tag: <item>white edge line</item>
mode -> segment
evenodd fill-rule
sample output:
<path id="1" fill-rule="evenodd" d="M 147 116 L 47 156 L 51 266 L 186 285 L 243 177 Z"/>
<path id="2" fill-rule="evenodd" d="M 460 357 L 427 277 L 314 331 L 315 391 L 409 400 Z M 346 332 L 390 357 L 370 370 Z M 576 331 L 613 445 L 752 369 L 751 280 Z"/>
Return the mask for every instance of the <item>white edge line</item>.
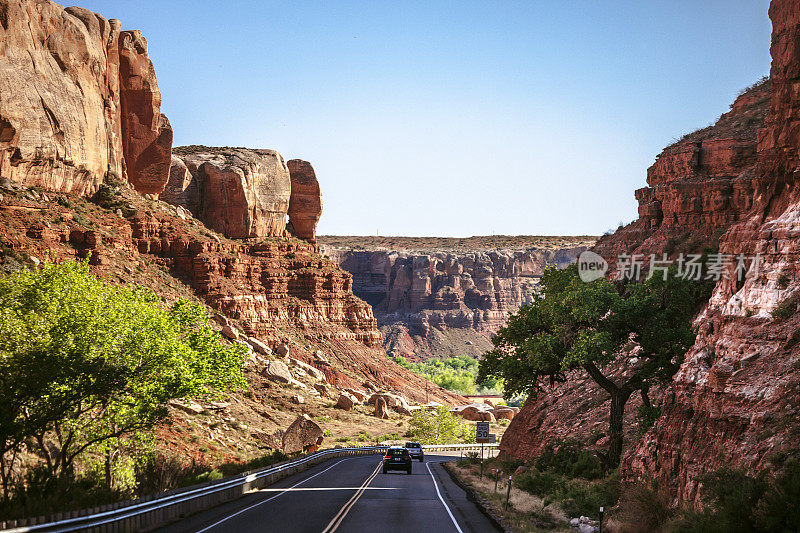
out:
<path id="1" fill-rule="evenodd" d="M 310 476 L 287 488 L 281 492 L 269 498 L 252 505 L 228 516 L 196 532 L 197 533 L 202 533 L 234 517 L 279 497 L 290 490 L 307 481 L 328 471 L 344 461 L 353 459 L 349 458 L 347 459 L 342 459 L 325 469 L 311 476 Z"/>
<path id="2" fill-rule="evenodd" d="M 426 461 L 426 467 L 433 481 L 434 485 L 437 495 L 444 506 L 454 525 L 456 529 L 459 533 L 463 533 L 463 532 L 458 524 L 449 507 L 446 503 L 441 494 L 439 490 L 438 485 L 428 463 Z"/>

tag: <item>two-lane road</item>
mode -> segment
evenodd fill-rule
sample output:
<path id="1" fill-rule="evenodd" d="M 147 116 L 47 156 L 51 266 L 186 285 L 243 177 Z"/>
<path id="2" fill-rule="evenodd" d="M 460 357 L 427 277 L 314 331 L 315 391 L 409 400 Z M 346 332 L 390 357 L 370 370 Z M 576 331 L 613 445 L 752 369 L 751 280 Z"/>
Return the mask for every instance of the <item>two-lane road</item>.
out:
<path id="1" fill-rule="evenodd" d="M 427 453 L 425 462 L 414 462 L 412 476 L 402 472 L 380 473 L 381 455 L 364 456 L 332 460 L 284 480 L 270 487 L 253 492 L 235 501 L 215 508 L 166 527 L 163 531 L 220 533 L 230 531 L 238 533 L 277 531 L 284 533 L 343 533 L 376 531 L 385 532 L 417 532 L 432 533 L 445 532 L 480 533 L 498 531 L 493 525 L 452 481 L 439 463 L 455 457 Z"/>

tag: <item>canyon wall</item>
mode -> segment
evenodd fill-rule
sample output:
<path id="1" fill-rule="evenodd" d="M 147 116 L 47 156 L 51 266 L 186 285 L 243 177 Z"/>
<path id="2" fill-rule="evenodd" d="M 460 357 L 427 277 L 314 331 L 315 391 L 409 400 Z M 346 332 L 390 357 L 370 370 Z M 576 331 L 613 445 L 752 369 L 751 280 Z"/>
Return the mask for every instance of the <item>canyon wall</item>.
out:
<path id="1" fill-rule="evenodd" d="M 624 479 L 654 479 L 671 494 L 675 502 L 699 499 L 699 475 L 723 466 L 741 468 L 752 474 L 781 467 L 775 457 L 797 452 L 800 439 L 800 335 L 800 291 L 800 195 L 798 167 L 800 148 L 800 47 L 800 5 L 794 0 L 772 0 L 769 12 L 773 25 L 770 79 L 744 92 L 714 126 L 700 130 L 666 149 L 648 171 L 648 187 L 635 193 L 640 203 L 640 219 L 599 241 L 595 249 L 613 263 L 618 254 L 676 254 L 717 250 L 731 258 L 739 254 L 759 257 L 758 267 L 739 280 L 731 263 L 716 286 L 708 304 L 694 322 L 699 334 L 680 369 L 660 396 L 661 418 L 638 441 L 629 433 L 622 468 Z M 550 394 L 528 402 L 506 431 L 501 446 L 503 453 L 516 457 L 534 456 L 549 439 L 571 436 L 587 439 L 594 422 L 579 425 L 564 417 L 583 404 L 599 413 L 608 412 L 608 397 L 602 393 L 587 405 L 586 390 L 594 386 L 587 376 L 576 375 L 570 384 L 556 387 Z"/>
<path id="2" fill-rule="evenodd" d="M 160 111 L 161 98 L 144 37 L 137 31 L 120 31 L 120 22 L 77 7 L 64 8 L 48 0 L 0 0 L 0 176 L 22 185 L 89 195 L 95 192 L 108 173 L 123 177 L 143 193 L 159 194 L 168 178 L 172 133 L 168 120 Z"/>
<path id="3" fill-rule="evenodd" d="M 414 358 L 435 355 L 480 354 L 491 347 L 489 339 L 506 321 L 509 315 L 532 298 L 539 277 L 547 266 L 563 267 L 574 262 L 586 245 L 554 249 L 452 251 L 433 252 L 376 250 L 354 250 L 341 247 L 323 246 L 323 252 L 353 275 L 353 291 L 372 305 L 383 334 L 384 347 L 392 353 Z"/>
<path id="4" fill-rule="evenodd" d="M 320 255 L 313 239 L 322 206 L 319 185 L 311 164 L 296 159 L 289 168 L 281 155 L 273 150 L 192 146 L 172 149 L 172 131 L 168 120 L 160 113 L 161 97 L 145 39 L 139 31 L 120 32 L 120 23 L 80 8 L 64 8 L 48 0 L 0 0 L 0 179 L 0 234 L 3 270 L 17 268 L 22 257 L 69 259 L 89 257 L 93 270 L 110 281 L 154 287 L 161 294 L 189 294 L 207 304 L 247 334 L 261 340 L 277 352 L 311 364 L 324 373 L 333 386 L 361 388 L 368 381 L 372 386 L 400 392 L 413 401 L 424 401 L 426 387 L 429 398 L 451 404 L 464 400 L 431 384 L 387 359 L 370 306 L 352 294 L 351 275 Z M 105 181 L 108 187 L 90 203 L 84 197 L 93 195 Z M 287 232 L 287 216 L 294 231 L 306 240 L 296 239 Z"/>

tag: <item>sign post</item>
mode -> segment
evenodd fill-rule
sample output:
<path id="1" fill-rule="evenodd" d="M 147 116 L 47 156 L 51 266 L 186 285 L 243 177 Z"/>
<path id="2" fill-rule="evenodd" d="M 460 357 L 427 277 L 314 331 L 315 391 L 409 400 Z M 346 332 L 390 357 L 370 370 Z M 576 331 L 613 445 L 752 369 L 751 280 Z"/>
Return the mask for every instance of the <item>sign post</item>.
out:
<path id="1" fill-rule="evenodd" d="M 482 479 L 483 468 L 484 448 L 484 443 L 491 442 L 490 438 L 489 427 L 489 422 L 476 422 L 476 442 L 481 443 L 481 457 L 480 478 Z"/>

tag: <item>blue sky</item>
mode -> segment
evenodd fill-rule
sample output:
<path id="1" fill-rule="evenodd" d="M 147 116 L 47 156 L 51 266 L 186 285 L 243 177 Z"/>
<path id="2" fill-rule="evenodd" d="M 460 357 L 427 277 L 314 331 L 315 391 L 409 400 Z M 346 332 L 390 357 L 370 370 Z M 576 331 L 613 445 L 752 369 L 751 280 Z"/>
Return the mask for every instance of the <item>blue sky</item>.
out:
<path id="1" fill-rule="evenodd" d="M 451 2 L 243 1 L 85 0 L 80 5 L 121 21 L 123 29 L 141 29 L 148 40 L 167 114 L 175 131 L 175 143 L 276 148 L 288 159 L 303 158 L 313 163 L 323 190 L 324 210 L 319 227 L 320 234 L 468 236 L 494 234 L 597 234 L 637 217 L 633 190 L 645 185 L 646 170 L 661 149 L 678 136 L 716 120 L 741 89 L 768 73 L 770 25 L 767 15 L 768 0 L 554 1 Z"/>

